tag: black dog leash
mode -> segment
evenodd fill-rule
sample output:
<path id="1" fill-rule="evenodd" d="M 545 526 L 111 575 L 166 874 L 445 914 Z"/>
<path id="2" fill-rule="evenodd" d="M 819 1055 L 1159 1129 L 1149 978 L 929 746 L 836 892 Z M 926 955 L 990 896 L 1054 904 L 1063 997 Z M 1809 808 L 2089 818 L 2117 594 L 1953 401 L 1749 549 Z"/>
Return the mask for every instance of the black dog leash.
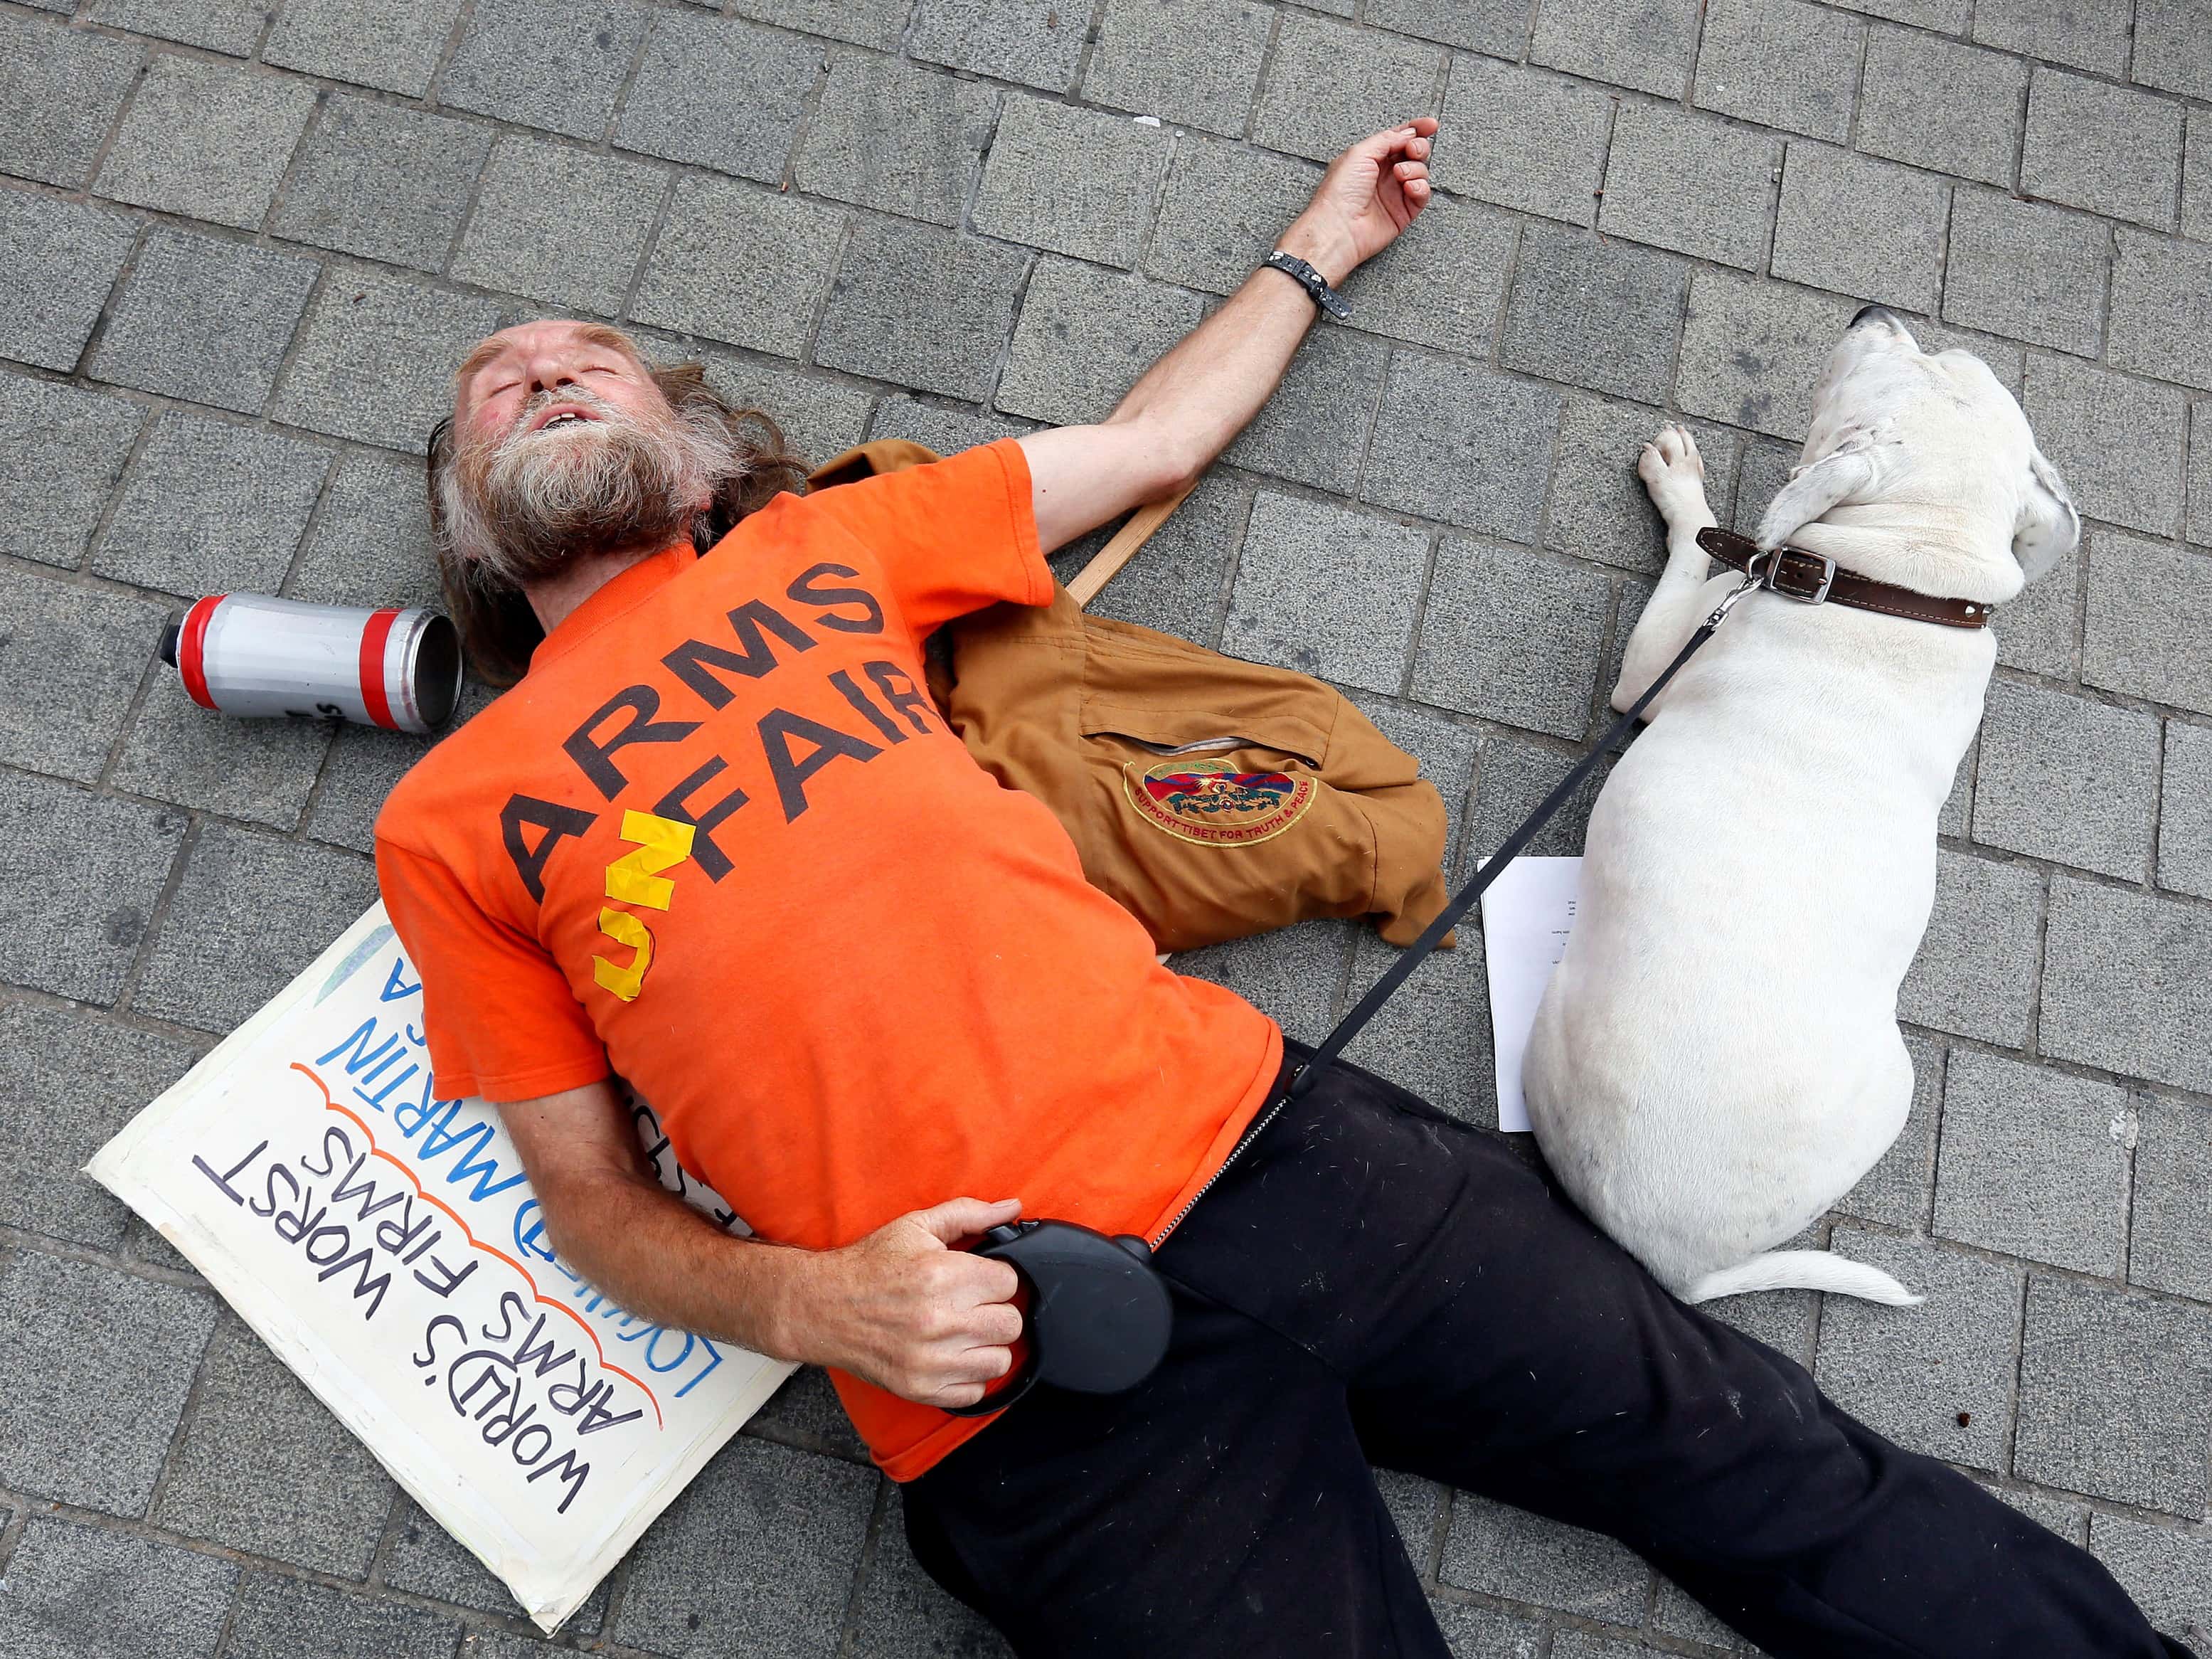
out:
<path id="1" fill-rule="evenodd" d="M 1070 1223 L 1037 1218 L 992 1228 L 974 1249 L 1015 1267 L 1030 1298 L 1025 1324 L 1030 1353 L 1018 1374 L 972 1405 L 946 1408 L 957 1415 L 983 1415 L 1006 1409 L 1041 1380 L 1078 1392 L 1103 1394 L 1126 1391 L 1147 1377 L 1166 1352 L 1172 1325 L 1172 1306 L 1164 1282 L 1151 1262 L 1151 1244 L 1132 1235 L 1112 1237 Z M 1766 582 L 1755 562 L 1738 586 L 1724 596 L 1667 667 L 1511 835 L 1334 1027 L 1237 1142 L 1228 1157 L 1158 1235 L 1164 1239 L 1279 1115 L 1315 1082 L 1589 777 L 1680 669 L 1711 639 L 1739 600 Z"/>

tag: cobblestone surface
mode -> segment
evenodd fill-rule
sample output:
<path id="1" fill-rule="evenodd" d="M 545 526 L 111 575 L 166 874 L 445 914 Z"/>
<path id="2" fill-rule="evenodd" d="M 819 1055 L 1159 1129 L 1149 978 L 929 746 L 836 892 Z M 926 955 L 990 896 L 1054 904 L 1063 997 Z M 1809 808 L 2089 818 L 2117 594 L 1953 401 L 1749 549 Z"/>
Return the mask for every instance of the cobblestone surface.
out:
<path id="1" fill-rule="evenodd" d="M 1244 278 L 1344 142 L 1389 118 L 1440 110 L 1435 210 L 1349 287 L 1354 326 L 1317 331 L 1271 406 L 1101 603 L 1111 613 L 1336 678 L 1445 790 L 1459 862 L 1493 843 L 1571 763 L 1660 562 L 1659 528 L 1632 477 L 1636 444 L 1669 417 L 1694 422 L 1721 517 L 1751 523 L 1793 461 L 1821 359 L 1856 305 L 1889 303 L 1931 342 L 1979 350 L 2022 400 L 2089 522 L 2083 548 L 2005 614 L 1985 728 L 1944 814 L 1936 910 L 1901 1005 L 1919 1083 L 1905 1134 L 1816 1237 L 1929 1294 L 1913 1310 L 1774 1295 L 1720 1310 L 1809 1365 L 1854 1409 L 2094 1549 L 2167 1627 L 2212 1646 L 2212 58 L 2198 0 L 0 0 L 0 1029 L 14 1057 L 0 1123 L 0 1328 L 37 1332 L 0 1358 L 0 1655 L 185 1659 L 319 1652 L 424 1659 L 1003 1653 L 906 1555 L 899 1514 L 814 1374 L 787 1388 L 550 1644 L 143 1228 L 74 1172 L 97 1144 L 306 961 L 373 893 L 368 825 L 421 741 L 205 718 L 151 659 L 159 629 L 192 595 L 236 587 L 354 605 L 431 599 L 418 458 L 461 352 L 498 324 L 558 307 L 624 322 L 775 415 L 815 459 L 868 434 L 951 447 L 1107 411 L 1152 356 Z M 1680 1591 L 1610 1544 L 1397 1476 L 1385 1489 L 1457 1654 L 1580 1659 L 1745 1650 Z M 1470 926 L 1356 1051 L 1476 1123 L 1495 1112 L 1481 939 Z M 1310 1039 L 1389 955 L 1349 924 L 1320 923 L 1189 957 Z M 1577 850 L 1589 791 L 1534 850 Z M 96 1328 L 44 1316 L 92 1299 L 110 1314 Z"/>

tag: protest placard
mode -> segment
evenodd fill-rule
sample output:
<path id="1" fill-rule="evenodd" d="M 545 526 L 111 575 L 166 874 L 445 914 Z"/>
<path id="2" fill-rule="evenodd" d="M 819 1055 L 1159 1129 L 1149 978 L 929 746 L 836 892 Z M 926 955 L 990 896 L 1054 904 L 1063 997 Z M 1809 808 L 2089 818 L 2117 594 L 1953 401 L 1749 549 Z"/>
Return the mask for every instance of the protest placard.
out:
<path id="1" fill-rule="evenodd" d="M 140 1212 L 192 1263 L 434 1518 L 500 1577 L 540 1627 L 553 1632 L 684 1486 L 788 1375 L 792 1365 L 627 1315 L 566 1267 L 548 1241 L 539 1206 L 495 1109 L 480 1101 L 436 1099 L 422 1032 L 422 988 L 380 904 L 97 1154 L 87 1171 Z M 744 1230 L 718 1196 L 681 1170 L 648 1105 L 632 1103 L 643 1146 L 665 1185 L 730 1231 Z"/>

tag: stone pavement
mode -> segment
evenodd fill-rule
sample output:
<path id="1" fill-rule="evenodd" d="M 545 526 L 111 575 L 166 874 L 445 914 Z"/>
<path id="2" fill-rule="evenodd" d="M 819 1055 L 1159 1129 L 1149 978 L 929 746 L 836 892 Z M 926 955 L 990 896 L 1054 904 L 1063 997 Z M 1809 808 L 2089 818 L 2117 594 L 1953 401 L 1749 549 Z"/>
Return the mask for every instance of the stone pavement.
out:
<path id="1" fill-rule="evenodd" d="M 1816 364 L 1859 301 L 1910 313 L 1925 340 L 1972 345 L 2015 388 L 2091 522 L 2083 548 L 2005 616 L 1984 733 L 1944 817 L 1937 913 L 1904 998 L 1920 1076 L 1916 1112 L 1897 1149 L 1816 1235 L 1929 1292 L 1917 1311 L 1777 1294 L 1723 1308 L 1899 1440 L 1949 1459 L 2102 1557 L 2162 1622 L 2212 1641 L 2212 6 L 2191 0 L 0 0 L 0 1659 L 542 1656 L 510 1603 L 149 1231 L 72 1170 L 371 900 L 370 821 L 417 745 L 385 734 L 204 718 L 152 653 L 186 597 L 234 588 L 357 604 L 429 596 L 417 456 L 460 349 L 500 322 L 550 311 L 618 317 L 777 414 L 815 459 L 870 434 L 946 447 L 1103 413 L 1143 365 L 1236 284 L 1344 143 L 1412 111 L 1442 113 L 1433 211 L 1350 288 L 1354 325 L 1320 327 L 1272 405 L 1107 599 L 1106 609 L 1340 682 L 1424 760 L 1455 807 L 1462 855 L 1516 819 L 1589 734 L 1660 552 L 1631 464 L 1666 412 L 1698 431 L 1723 518 L 1750 523 L 1791 461 Z M 818 1377 L 802 1375 L 611 1576 L 562 1644 L 624 1655 L 990 1655 L 1004 1650 L 919 1577 L 899 1540 L 896 1496 L 860 1461 Z M 1394 1478 L 1395 1512 L 1461 1655 L 1582 1659 L 1725 1649 L 1728 1634 L 1620 1549 L 1468 1497 Z M 1367 1057 L 1478 1121 L 1493 1110 L 1479 951 L 1430 966 L 1363 1048 Z M 1310 1036 L 1386 954 L 1352 928 L 1316 924 L 1200 962 Z"/>

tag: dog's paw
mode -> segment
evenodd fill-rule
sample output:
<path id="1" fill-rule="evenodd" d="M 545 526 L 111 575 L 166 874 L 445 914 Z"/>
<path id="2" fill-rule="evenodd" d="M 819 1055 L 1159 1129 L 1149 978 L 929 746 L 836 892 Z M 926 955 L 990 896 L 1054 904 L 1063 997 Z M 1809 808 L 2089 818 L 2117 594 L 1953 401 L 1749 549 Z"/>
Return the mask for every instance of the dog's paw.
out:
<path id="1" fill-rule="evenodd" d="M 1682 513 L 1707 511 L 1704 489 L 1705 471 L 1701 456 L 1689 431 L 1670 422 L 1641 451 L 1637 470 L 1656 506 L 1670 524 Z"/>

